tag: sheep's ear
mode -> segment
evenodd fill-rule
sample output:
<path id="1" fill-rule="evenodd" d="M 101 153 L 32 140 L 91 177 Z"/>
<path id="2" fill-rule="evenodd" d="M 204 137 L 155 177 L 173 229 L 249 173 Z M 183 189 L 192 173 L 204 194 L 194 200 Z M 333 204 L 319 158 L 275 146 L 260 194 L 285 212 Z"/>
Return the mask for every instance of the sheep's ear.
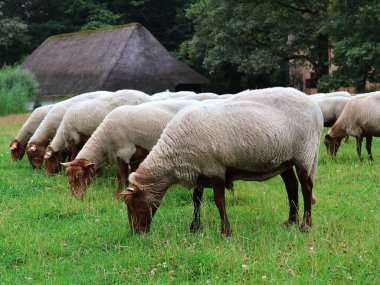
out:
<path id="1" fill-rule="evenodd" d="M 15 142 L 13 142 L 10 147 L 10 151 L 11 150 L 17 149 L 17 143 Z"/>
<path id="2" fill-rule="evenodd" d="M 62 165 L 66 167 L 69 167 L 71 164 L 71 162 L 65 162 L 63 163 L 59 163 Z"/>
<path id="3" fill-rule="evenodd" d="M 128 187 L 128 188 L 120 193 L 120 195 L 126 196 L 128 195 L 132 195 L 137 192 L 136 191 L 133 187 Z"/>
<path id="4" fill-rule="evenodd" d="M 53 154 L 53 151 L 47 151 L 44 156 L 45 160 L 46 159 L 50 158 Z"/>
<path id="5" fill-rule="evenodd" d="M 95 165 L 95 163 L 86 161 L 84 164 L 85 169 L 86 168 L 90 166 Z"/>

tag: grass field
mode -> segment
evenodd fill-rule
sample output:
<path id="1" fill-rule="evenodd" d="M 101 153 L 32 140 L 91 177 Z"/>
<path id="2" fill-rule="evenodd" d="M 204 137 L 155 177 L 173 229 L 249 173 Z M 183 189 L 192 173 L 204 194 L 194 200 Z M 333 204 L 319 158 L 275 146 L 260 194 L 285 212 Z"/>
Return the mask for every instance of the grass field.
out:
<path id="1" fill-rule="evenodd" d="M 233 232 L 232 238 L 225 238 L 219 234 L 220 219 L 213 201 L 212 190 L 206 191 L 202 208 L 203 230 L 193 235 L 187 231 L 192 217 L 191 191 L 177 186 L 170 190 L 153 220 L 150 233 L 141 236 L 132 234 L 129 227 L 126 207 L 122 202 L 113 200 L 116 183 L 115 169 L 107 168 L 102 178 L 96 179 L 87 192 L 83 201 L 78 201 L 71 196 L 64 173 L 47 178 L 43 170 L 32 170 L 25 157 L 21 162 L 12 162 L 7 147 L 27 116 L 0 117 L 0 284 L 263 284 L 380 284 L 380 141 L 374 140 L 374 162 L 360 161 L 356 158 L 354 138 L 341 147 L 336 160 L 327 159 L 325 148 L 321 145 L 317 176 L 314 190 L 318 200 L 313 209 L 313 227 L 309 233 L 301 233 L 297 227 L 286 227 L 281 223 L 287 218 L 288 210 L 286 192 L 281 179 L 277 177 L 265 182 L 236 182 L 234 195 L 227 193 L 227 209 Z"/>

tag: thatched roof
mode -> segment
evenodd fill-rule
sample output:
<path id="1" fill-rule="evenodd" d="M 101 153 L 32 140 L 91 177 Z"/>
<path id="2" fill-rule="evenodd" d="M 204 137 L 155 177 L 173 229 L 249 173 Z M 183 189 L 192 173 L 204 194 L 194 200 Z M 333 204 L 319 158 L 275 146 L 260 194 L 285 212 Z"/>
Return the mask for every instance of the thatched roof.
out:
<path id="1" fill-rule="evenodd" d="M 198 87 L 209 82 L 208 80 L 181 62 L 175 59 L 146 28 L 138 23 L 130 24 L 74 33 L 58 35 L 50 37 L 41 44 L 24 62 L 21 67 L 29 69 L 34 73 L 40 85 L 40 96 L 58 96 L 70 94 L 77 94 L 97 90 L 108 90 L 113 91 L 126 88 L 140 90 L 150 94 L 168 89 L 175 90 L 180 85 Z"/>

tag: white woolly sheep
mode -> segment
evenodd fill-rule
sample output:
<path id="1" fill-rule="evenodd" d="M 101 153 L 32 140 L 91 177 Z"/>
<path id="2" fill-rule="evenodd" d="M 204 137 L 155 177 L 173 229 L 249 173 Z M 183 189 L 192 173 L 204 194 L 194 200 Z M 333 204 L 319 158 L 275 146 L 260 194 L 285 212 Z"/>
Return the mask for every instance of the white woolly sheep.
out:
<path id="1" fill-rule="evenodd" d="M 168 91 L 164 91 L 162 92 L 156 93 L 150 96 L 154 99 L 152 100 L 160 100 L 171 99 L 175 99 L 190 95 L 195 95 L 196 93 L 192 91 L 184 91 L 174 92 Z"/>
<path id="2" fill-rule="evenodd" d="M 129 176 L 130 187 L 122 192 L 127 205 L 130 224 L 133 231 L 140 232 L 149 232 L 151 220 L 168 188 L 172 185 L 178 183 L 188 187 L 212 187 L 214 191 L 214 199 L 222 220 L 221 233 L 227 235 L 232 234 L 225 209 L 225 200 L 224 196 L 225 186 L 231 185 L 234 179 L 263 181 L 280 174 L 285 184 L 288 195 L 290 211 L 287 224 L 298 222 L 298 182 L 292 166 L 295 167 L 304 198 L 304 216 L 301 230 L 306 230 L 312 225 L 311 212 L 313 182 L 316 170 L 320 137 L 323 127 L 323 118 L 319 107 L 303 93 L 291 88 L 268 88 L 270 89 L 248 91 L 235 95 L 230 99 L 188 107 L 177 114 L 166 127 L 159 140 L 146 159 L 142 162 L 137 170 Z M 199 209 L 202 193 L 195 193 L 193 200 L 195 207 L 193 221 L 190 227 L 191 231 L 197 230 L 200 224 L 199 217 Z"/>
<path id="3" fill-rule="evenodd" d="M 54 105 L 53 104 L 47 105 L 37 108 L 33 111 L 16 136 L 14 140 L 10 144 L 10 148 L 11 154 L 13 161 L 21 160 L 25 154 L 25 150 L 27 143 L 34 133 L 42 121 L 49 111 Z"/>
<path id="4" fill-rule="evenodd" d="M 347 103 L 352 100 L 352 97 L 340 96 L 335 96 L 319 98 L 315 99 L 311 96 L 312 99 L 317 103 L 321 110 L 323 115 L 324 121 L 324 126 L 326 127 L 330 127 L 334 124 L 341 114 Z"/>
<path id="5" fill-rule="evenodd" d="M 363 137 L 366 137 L 366 147 L 368 154 L 368 159 L 373 161 L 372 150 L 372 136 L 380 136 L 380 91 L 365 94 L 361 94 L 353 97 L 351 101 L 347 103 L 342 113 L 325 137 L 324 141 L 329 155 L 336 156 L 338 149 L 343 138 L 347 136 L 354 136 L 357 140 L 357 153 L 360 160 L 361 158 L 361 150 Z"/>
<path id="6" fill-rule="evenodd" d="M 329 98 L 330 97 L 346 97 L 350 98 L 352 97 L 350 93 L 345 91 L 337 91 L 339 92 L 322 93 L 318 93 L 309 95 L 311 99 Z"/>
<path id="7" fill-rule="evenodd" d="M 107 160 L 113 162 L 117 160 L 118 164 L 118 185 L 115 197 L 118 197 L 124 184 L 123 180 L 127 178 L 129 173 L 129 168 L 134 171 L 140 162 L 145 158 L 148 153 L 157 141 L 166 125 L 175 114 L 181 109 L 192 104 L 200 103 L 198 101 L 190 100 L 164 100 L 160 101 L 155 101 L 135 106 L 122 106 L 117 108 L 108 114 L 78 154 L 74 161 L 61 164 L 67 167 L 66 172 L 72 192 L 76 196 L 80 198 L 83 196 L 85 190 L 90 184 L 94 176 L 96 170 L 102 166 Z"/>
<path id="8" fill-rule="evenodd" d="M 58 172 L 61 161 L 59 154 L 69 148 L 72 161 L 75 158 L 79 151 L 106 116 L 109 113 L 114 109 L 123 105 L 136 105 L 152 101 L 151 97 L 145 93 L 135 90 L 119 90 L 119 91 L 105 95 L 90 101 L 81 102 L 73 106 L 66 112 L 57 132 L 49 146 L 47 147 L 45 155 L 45 167 L 47 176 Z"/>
<path id="9" fill-rule="evenodd" d="M 26 151 L 29 161 L 33 168 L 40 168 L 43 162 L 43 159 L 47 146 L 53 138 L 62 120 L 65 113 L 71 106 L 84 100 L 88 100 L 112 93 L 113 92 L 101 91 L 96 91 L 82 94 L 66 100 L 55 104 L 48 113 L 43 120 L 33 135 L 30 139 L 27 146 Z M 64 156 L 68 154 L 62 154 Z"/>

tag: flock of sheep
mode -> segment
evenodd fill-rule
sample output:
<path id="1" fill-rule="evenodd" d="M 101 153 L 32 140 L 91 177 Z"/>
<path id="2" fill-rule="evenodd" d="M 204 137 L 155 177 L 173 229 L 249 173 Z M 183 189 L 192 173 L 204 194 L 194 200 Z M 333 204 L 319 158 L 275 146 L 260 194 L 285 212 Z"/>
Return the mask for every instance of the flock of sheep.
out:
<path id="1" fill-rule="evenodd" d="M 353 136 L 357 138 L 357 150 L 360 158 L 362 140 L 365 136 L 369 160 L 373 159 L 371 151 L 372 136 L 380 136 L 380 92 L 352 96 L 346 92 L 325 93 L 309 96 L 293 88 L 276 87 L 258 90 L 248 90 L 232 95 L 217 95 L 212 93 L 176 92 L 162 92 L 150 96 L 137 90 L 122 90 L 115 92 L 102 91 L 86 93 L 52 105 L 43 106 L 35 109 L 9 146 L 13 160 L 21 160 L 25 152 L 33 168 L 41 168 L 44 162 L 47 175 L 54 175 L 64 164 L 72 194 L 80 199 L 96 175 L 101 175 L 101 167 L 106 163 L 118 163 L 116 198 L 122 197 L 127 205 L 129 221 L 133 232 L 148 232 L 151 221 L 167 190 L 174 184 L 180 184 L 188 188 L 194 188 L 193 196 L 194 212 L 190 230 L 194 232 L 200 228 L 200 207 L 204 187 L 213 187 L 215 203 L 221 216 L 221 234 L 231 235 L 225 204 L 225 189 L 233 190 L 233 180 L 248 180 L 263 181 L 280 174 L 288 194 L 289 210 L 288 224 L 298 223 L 298 182 L 301 186 L 304 203 L 304 214 L 300 230 L 305 231 L 312 225 L 311 206 L 315 201 L 313 194 L 313 183 L 316 171 L 321 134 L 324 126 L 332 126 L 324 139 L 329 155 L 335 155 L 343 138 Z"/>

